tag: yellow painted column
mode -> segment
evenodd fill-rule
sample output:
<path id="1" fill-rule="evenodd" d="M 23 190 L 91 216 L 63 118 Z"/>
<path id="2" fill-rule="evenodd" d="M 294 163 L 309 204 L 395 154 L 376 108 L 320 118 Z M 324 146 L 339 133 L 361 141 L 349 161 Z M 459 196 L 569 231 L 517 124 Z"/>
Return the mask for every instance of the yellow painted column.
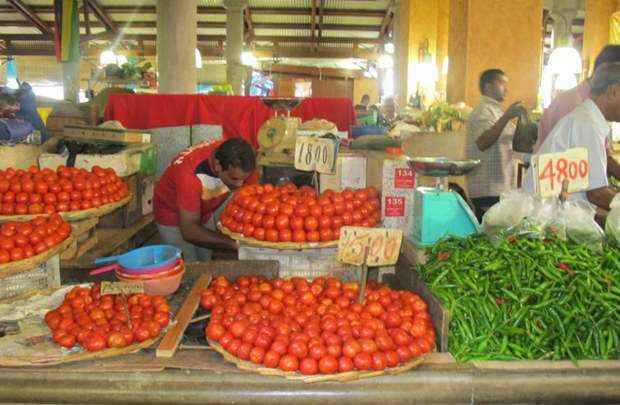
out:
<path id="1" fill-rule="evenodd" d="M 596 57 L 601 50 L 609 41 L 610 19 L 613 13 L 620 8 L 620 1 L 614 0 L 586 0 L 586 7 L 584 29 L 582 57 L 584 62 L 584 68 L 587 68 L 587 74 L 591 74 Z"/>
<path id="2" fill-rule="evenodd" d="M 543 0 L 517 0 L 507 1 L 485 0 L 451 0 L 449 46 L 448 101 L 452 102 L 465 101 L 469 106 L 474 106 L 478 103 L 480 96 L 478 85 L 479 76 L 485 69 L 498 68 L 506 72 L 510 82 L 509 88 L 508 103 L 518 100 L 522 101 L 530 108 L 537 106 L 537 97 L 540 79 L 542 43 L 542 32 L 541 25 L 543 10 Z"/>
<path id="3" fill-rule="evenodd" d="M 449 62 L 448 55 L 448 49 L 450 26 L 450 0 L 438 0 L 437 31 L 436 62 L 439 74 L 439 81 L 437 86 L 437 90 L 440 94 L 440 99 L 445 99 L 447 84 L 447 72 L 444 74 L 443 70 L 445 61 Z"/>
<path id="4" fill-rule="evenodd" d="M 420 50 L 421 46 L 427 41 L 429 51 L 434 62 L 437 52 L 439 4 L 440 0 L 401 0 L 396 3 L 397 7 L 395 15 L 394 35 L 395 47 L 395 90 L 400 104 L 404 105 L 412 94 L 415 94 L 419 77 L 416 66 L 419 62 Z"/>

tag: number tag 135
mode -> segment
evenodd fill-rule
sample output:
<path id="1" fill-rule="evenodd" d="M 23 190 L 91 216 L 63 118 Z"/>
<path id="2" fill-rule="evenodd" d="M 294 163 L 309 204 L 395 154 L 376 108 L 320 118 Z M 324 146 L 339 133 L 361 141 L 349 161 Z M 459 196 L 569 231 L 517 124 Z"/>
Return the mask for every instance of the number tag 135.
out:
<path id="1" fill-rule="evenodd" d="M 563 182 L 566 178 L 569 182 L 568 192 L 572 193 L 586 190 L 589 185 L 589 171 L 588 152 L 586 148 L 574 148 L 562 153 L 546 154 L 540 155 L 538 158 L 536 175 L 537 179 L 538 191 L 542 198 L 557 196 L 560 194 Z"/>

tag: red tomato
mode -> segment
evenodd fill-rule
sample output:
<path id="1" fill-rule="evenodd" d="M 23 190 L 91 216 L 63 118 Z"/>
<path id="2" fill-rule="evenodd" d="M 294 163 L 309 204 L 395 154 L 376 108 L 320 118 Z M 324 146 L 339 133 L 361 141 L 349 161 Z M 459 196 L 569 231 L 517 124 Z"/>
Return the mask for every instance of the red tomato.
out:
<path id="1" fill-rule="evenodd" d="M 275 217 L 270 215 L 265 215 L 263 218 L 263 222 L 262 224 L 263 228 L 268 229 L 274 229 L 275 227 Z"/>
<path id="2" fill-rule="evenodd" d="M 356 355 L 353 360 L 355 367 L 359 370 L 370 370 L 372 366 L 372 358 L 370 354 L 366 352 L 361 352 Z"/>
<path id="3" fill-rule="evenodd" d="M 320 234 L 318 231 L 314 230 L 315 231 L 311 231 L 307 232 L 306 236 L 306 240 L 309 242 L 319 242 L 320 240 Z"/>
<path id="4" fill-rule="evenodd" d="M 302 359 L 299 365 L 299 371 L 304 375 L 313 375 L 318 373 L 319 371 L 319 364 L 316 359 L 312 358 L 305 358 L 303 359 Z"/>
<path id="5" fill-rule="evenodd" d="M 324 357 L 319 360 L 319 371 L 323 374 L 332 374 L 338 372 L 339 363 L 336 357 L 329 355 Z"/>
<path id="6" fill-rule="evenodd" d="M 271 368 L 275 368 L 278 366 L 281 356 L 281 354 L 272 350 L 270 350 L 265 353 L 265 355 L 263 359 L 263 365 L 266 367 Z"/>
<path id="7" fill-rule="evenodd" d="M 264 240 L 266 235 L 265 229 L 261 227 L 256 227 L 254 230 L 253 237 L 258 240 Z"/>
<path id="8" fill-rule="evenodd" d="M 279 214 L 275 219 L 275 226 L 278 230 L 289 229 L 289 216 L 284 214 Z"/>
<path id="9" fill-rule="evenodd" d="M 103 335 L 96 333 L 91 333 L 86 336 L 86 340 L 84 345 L 87 351 L 97 351 L 105 349 L 107 343 L 105 338 Z"/>
<path id="10" fill-rule="evenodd" d="M 265 356 L 266 352 L 265 348 L 261 347 L 256 347 L 256 346 L 251 349 L 249 356 L 250 361 L 253 363 L 258 364 L 262 364 Z"/>
<path id="11" fill-rule="evenodd" d="M 265 240 L 269 241 L 270 242 L 278 242 L 278 231 L 275 229 L 267 229 L 266 232 L 265 236 Z"/>
<path id="12" fill-rule="evenodd" d="M 341 373 L 351 371 L 353 370 L 355 366 L 352 359 L 348 357 L 343 356 L 339 358 L 338 365 L 338 371 Z"/>
<path id="13" fill-rule="evenodd" d="M 293 233 L 292 232 L 290 229 L 283 229 L 279 231 L 278 238 L 279 242 L 291 242 Z"/>
<path id="14" fill-rule="evenodd" d="M 283 370 L 284 371 L 297 371 L 299 367 L 299 361 L 297 357 L 287 354 L 281 357 L 279 362 L 278 364 L 279 368 Z"/>
<path id="15" fill-rule="evenodd" d="M 294 211 L 295 217 L 304 218 L 308 216 L 309 212 L 308 206 L 303 204 L 302 204 L 295 206 Z"/>
<path id="16" fill-rule="evenodd" d="M 381 371 L 387 368 L 387 359 L 386 355 L 382 352 L 375 352 L 372 356 L 372 369 L 376 371 Z"/>
<path id="17" fill-rule="evenodd" d="M 320 232 L 320 239 L 322 242 L 326 242 L 334 240 L 334 232 L 331 230 L 333 229 L 321 229 Z"/>
<path id="18" fill-rule="evenodd" d="M 306 242 L 307 238 L 306 232 L 303 230 L 295 230 L 293 233 L 293 241 L 296 242 L 301 243 Z"/>

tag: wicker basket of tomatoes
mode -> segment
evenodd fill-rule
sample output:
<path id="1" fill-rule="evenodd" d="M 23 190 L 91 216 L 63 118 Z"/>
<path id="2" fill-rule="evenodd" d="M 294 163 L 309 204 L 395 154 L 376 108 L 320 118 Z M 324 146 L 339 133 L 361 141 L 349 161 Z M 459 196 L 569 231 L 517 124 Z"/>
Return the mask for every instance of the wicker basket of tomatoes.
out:
<path id="1" fill-rule="evenodd" d="M 260 277 L 239 277 L 234 284 L 218 276 L 202 294 L 200 306 L 211 311 L 210 321 L 205 330 L 206 337 L 212 347 L 240 369 L 267 375 L 275 375 L 307 382 L 332 381 L 346 381 L 386 374 L 395 374 L 409 370 L 424 362 L 428 354 L 434 349 L 436 336 L 426 303 L 418 295 L 408 291 L 395 291 L 384 285 L 369 282 L 363 304 L 357 302 L 359 285 L 355 283 L 343 283 L 335 278 L 318 278 L 310 282 L 301 278 L 267 280 Z"/>
<path id="2" fill-rule="evenodd" d="M 49 296 L 45 312 L 35 313 L 20 322 L 21 329 L 19 335 L 7 335 L 0 345 L 0 366 L 42 366 L 117 356 L 135 352 L 151 346 L 163 336 L 170 322 L 170 309 L 165 297 L 141 294 L 125 295 L 101 295 L 99 284 L 66 287 Z M 31 344 L 17 350 L 11 344 L 19 341 L 30 341 Z M 21 310 L 19 305 L 15 304 L 16 310 Z M 28 301 L 24 301 L 24 305 L 28 306 Z"/>
<path id="3" fill-rule="evenodd" d="M 65 221 L 57 214 L 52 214 L 49 218 L 41 217 L 28 221 L 14 221 L 6 222 L 0 225 L 0 280 L 7 277 L 30 270 L 67 249 L 73 240 L 71 236 L 72 229 L 69 223 Z"/>
<path id="4" fill-rule="evenodd" d="M 347 189 L 339 193 L 329 189 L 318 196 L 313 188 L 305 186 L 298 188 L 292 183 L 278 186 L 267 184 L 245 186 L 236 192 L 222 214 L 219 227 L 222 232 L 234 239 L 252 246 L 280 249 L 306 249 L 332 247 L 337 246 L 341 227 L 346 225 L 373 227 L 380 223 L 381 215 L 381 207 L 377 191 L 372 187 L 357 190 Z"/>
<path id="5" fill-rule="evenodd" d="M 56 171 L 47 168 L 39 170 L 36 166 L 32 166 L 27 170 L 9 168 L 0 172 L 0 222 L 15 220 L 29 220 L 37 217 L 58 213 L 66 220 L 74 221 L 92 217 L 99 217 L 107 214 L 128 203 L 132 197 L 126 184 L 113 170 L 94 166 L 90 172 L 84 169 L 70 168 L 63 166 L 59 166 Z"/>

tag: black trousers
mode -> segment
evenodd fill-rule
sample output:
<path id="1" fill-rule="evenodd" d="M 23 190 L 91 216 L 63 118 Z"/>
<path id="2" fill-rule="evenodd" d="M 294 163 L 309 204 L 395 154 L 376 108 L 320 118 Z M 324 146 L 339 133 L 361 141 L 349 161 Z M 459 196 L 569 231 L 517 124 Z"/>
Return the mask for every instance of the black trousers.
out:
<path id="1" fill-rule="evenodd" d="M 499 197 L 480 197 L 478 198 L 472 198 L 472 202 L 474 206 L 475 214 L 477 218 L 480 223 L 482 222 L 482 218 L 484 214 L 490 207 L 499 202 Z"/>

